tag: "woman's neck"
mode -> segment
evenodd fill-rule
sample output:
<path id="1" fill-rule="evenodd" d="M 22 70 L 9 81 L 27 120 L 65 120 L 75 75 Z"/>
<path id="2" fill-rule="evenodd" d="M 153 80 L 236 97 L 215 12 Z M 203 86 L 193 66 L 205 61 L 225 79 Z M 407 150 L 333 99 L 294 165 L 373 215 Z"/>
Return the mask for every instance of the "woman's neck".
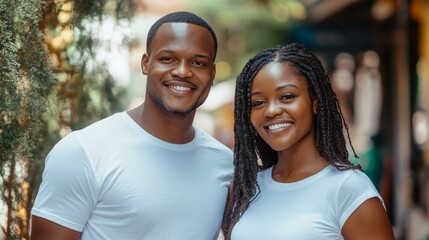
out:
<path id="1" fill-rule="evenodd" d="M 305 148 L 293 152 L 290 150 L 286 150 L 278 153 L 278 160 L 277 164 L 273 167 L 272 176 L 276 181 L 283 182 L 293 182 L 301 180 L 313 175 L 317 173 L 323 169 L 329 164 L 319 153 L 315 145 L 316 144 L 306 144 Z"/>

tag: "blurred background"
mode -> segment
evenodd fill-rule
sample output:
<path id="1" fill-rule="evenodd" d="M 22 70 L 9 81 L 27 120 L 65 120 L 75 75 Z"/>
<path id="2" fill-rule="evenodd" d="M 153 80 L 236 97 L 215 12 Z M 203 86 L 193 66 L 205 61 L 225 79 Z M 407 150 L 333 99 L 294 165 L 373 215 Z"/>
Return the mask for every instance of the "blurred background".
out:
<path id="1" fill-rule="evenodd" d="M 295 42 L 301 43 L 318 55 L 330 75 L 344 114 L 350 127 L 352 142 L 360 158 L 351 160 L 362 165 L 384 199 L 397 239 L 412 240 L 425 240 L 429 239 L 429 63 L 429 0 L 183 0 L 15 0 L 0 0 L 0 219 L 2 239 L 29 239 L 30 210 L 39 185 L 45 156 L 56 142 L 73 130 L 80 129 L 115 112 L 124 111 L 142 103 L 145 91 L 145 77 L 141 74 L 140 61 L 145 50 L 147 30 L 158 18 L 170 12 L 184 10 L 195 12 L 209 22 L 217 33 L 220 46 L 217 59 L 217 72 L 215 83 L 207 100 L 197 113 L 196 123 L 229 147 L 233 148 L 233 99 L 235 79 L 247 60 L 256 53 L 268 47 Z"/>

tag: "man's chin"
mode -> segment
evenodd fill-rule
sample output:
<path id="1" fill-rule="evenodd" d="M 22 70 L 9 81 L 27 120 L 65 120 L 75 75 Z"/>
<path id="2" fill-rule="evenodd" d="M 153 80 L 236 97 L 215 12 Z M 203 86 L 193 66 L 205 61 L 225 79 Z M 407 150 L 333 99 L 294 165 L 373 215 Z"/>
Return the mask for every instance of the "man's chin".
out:
<path id="1" fill-rule="evenodd" d="M 168 107 L 169 106 L 164 106 L 165 109 L 170 113 L 180 115 L 185 115 L 194 114 L 196 110 L 201 104 L 196 104 L 188 108 L 184 108 L 183 106 L 179 107 L 178 106 L 176 107 L 172 106 Z"/>
<path id="2" fill-rule="evenodd" d="M 177 109 L 172 109 L 168 110 L 168 112 L 176 115 L 187 115 L 192 114 L 196 111 L 195 110 L 194 108 L 187 110 L 179 109 L 181 110 Z"/>

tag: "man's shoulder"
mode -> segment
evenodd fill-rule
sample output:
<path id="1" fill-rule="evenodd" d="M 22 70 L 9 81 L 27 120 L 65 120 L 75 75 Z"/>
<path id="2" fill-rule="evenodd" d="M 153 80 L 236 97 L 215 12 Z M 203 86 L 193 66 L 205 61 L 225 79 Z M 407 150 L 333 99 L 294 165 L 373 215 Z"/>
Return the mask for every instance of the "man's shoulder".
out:
<path id="1" fill-rule="evenodd" d="M 104 128 L 110 128 L 112 124 L 115 125 L 119 122 L 117 121 L 120 120 L 123 116 L 124 112 L 118 112 L 120 113 L 115 113 L 111 115 L 97 121 L 79 130 L 74 131 L 79 134 L 82 133 L 92 131 L 97 131 L 97 129 Z"/>
<path id="2" fill-rule="evenodd" d="M 119 119 L 121 113 L 116 113 L 112 115 L 95 122 L 81 129 L 75 130 L 69 133 L 56 144 L 54 148 L 69 148 L 74 150 L 82 148 L 85 145 L 92 145 L 92 143 L 100 143 L 105 140 L 114 139 L 114 131 L 119 127 L 120 123 Z"/>
<path id="3" fill-rule="evenodd" d="M 197 131 L 199 131 L 199 133 L 201 140 L 201 144 L 203 145 L 212 146 L 218 148 L 218 149 L 232 154 L 232 150 L 229 148 L 224 144 L 215 138 L 210 134 L 204 130 L 198 127 L 196 127 Z"/>

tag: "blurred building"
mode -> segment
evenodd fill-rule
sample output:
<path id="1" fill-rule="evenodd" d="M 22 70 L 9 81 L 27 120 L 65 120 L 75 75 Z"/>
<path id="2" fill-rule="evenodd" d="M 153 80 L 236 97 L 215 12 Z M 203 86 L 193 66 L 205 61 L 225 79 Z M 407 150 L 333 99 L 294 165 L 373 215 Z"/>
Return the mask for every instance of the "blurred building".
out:
<path id="1" fill-rule="evenodd" d="M 292 41 L 300 42 L 317 52 L 332 75 L 333 86 L 337 88 L 349 122 L 352 127 L 352 136 L 362 164 L 373 164 L 367 168 L 370 176 L 372 170 L 383 175 L 374 176 L 374 183 L 379 186 L 398 239 L 429 239 L 429 143 L 428 139 L 429 83 L 429 0 L 346 0 L 342 1 L 330 0 L 301 0 L 306 4 L 308 12 L 308 20 L 297 26 L 291 32 Z M 376 164 L 381 159 L 382 164 Z"/>
<path id="2" fill-rule="evenodd" d="M 350 126 L 354 146 L 360 156 L 358 160 L 383 196 L 388 213 L 394 228 L 397 239 L 414 240 L 429 239 L 429 94 L 429 0 L 299 0 L 305 8 L 306 19 L 296 24 L 289 30 L 287 41 L 301 43 L 315 52 L 319 56 L 332 77 L 332 83 L 336 90 L 340 99 L 344 114 Z M 214 134 L 218 134 L 217 138 L 232 148 L 232 92 L 233 85 L 224 84 L 213 88 L 211 94 L 202 109 L 198 123 Z M 141 22 L 148 26 L 161 15 L 172 11 L 189 9 L 186 4 L 190 1 L 140 0 L 136 3 L 145 15 L 131 32 L 135 34 L 145 34 Z M 144 89 L 138 64 L 130 69 L 136 73 L 134 89 Z M 131 53 L 131 63 L 138 63 L 144 48 L 144 43 L 135 46 L 135 56 Z M 270 1 L 255 0 L 251 2 L 265 3 Z M 207 118 L 208 111 L 215 120 Z M 145 35 L 138 35 L 140 39 L 145 39 Z M 225 90 L 226 85 L 230 90 Z"/>

